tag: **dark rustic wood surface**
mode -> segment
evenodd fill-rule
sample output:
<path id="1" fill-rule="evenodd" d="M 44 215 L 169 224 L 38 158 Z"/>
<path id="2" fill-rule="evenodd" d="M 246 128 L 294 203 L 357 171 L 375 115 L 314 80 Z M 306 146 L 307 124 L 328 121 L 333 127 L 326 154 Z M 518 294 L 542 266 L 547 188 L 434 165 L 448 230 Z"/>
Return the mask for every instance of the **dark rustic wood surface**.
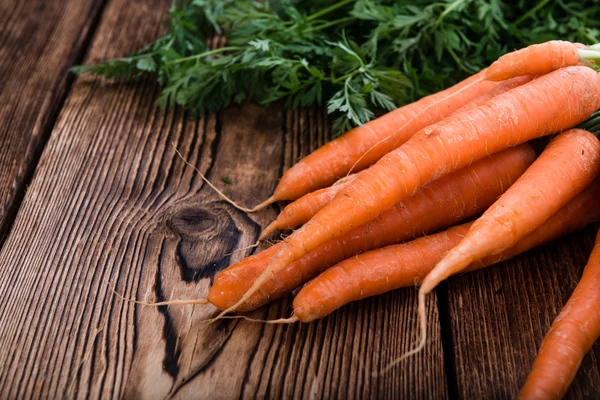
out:
<path id="1" fill-rule="evenodd" d="M 20 207 L 18 214 L 5 217 L 7 225 L 13 224 L 0 252 L 0 398 L 114 397 L 131 398 L 466 398 L 513 398 L 525 377 L 544 333 L 573 289 L 592 244 L 594 229 L 572 235 L 495 268 L 449 279 L 428 301 L 429 339 L 425 351 L 379 378 L 370 375 L 413 346 L 417 331 L 415 290 L 406 289 L 354 303 L 315 323 L 273 326 L 230 319 L 207 325 L 201 322 L 216 313 L 210 306 L 146 307 L 120 301 L 111 290 L 113 286 L 127 297 L 153 301 L 204 296 L 216 272 L 248 254 L 250 250 L 234 252 L 254 242 L 262 228 L 276 216 L 276 207 L 249 216 L 231 207 L 205 185 L 197 172 L 176 155 L 174 147 L 194 166 L 240 203 L 253 206 L 272 192 L 280 175 L 294 162 L 330 138 L 326 114 L 317 108 L 291 111 L 280 105 L 264 108 L 253 105 L 236 106 L 204 120 L 193 120 L 180 110 L 162 112 L 153 106 L 158 90 L 152 82 L 111 83 L 85 76 L 70 85 L 64 71 L 86 51 L 88 62 L 123 55 L 158 36 L 169 1 L 109 0 L 106 6 L 79 1 L 38 3 L 37 14 L 19 3 L 1 6 L 6 22 L 0 36 L 16 42 L 28 24 L 36 26 L 18 56 L 31 65 L 30 76 L 6 62 L 0 62 L 0 84 L 13 89 L 5 95 L 12 111 L 2 108 L 0 143 L 15 143 L 6 156 L 19 160 L 5 168 L 0 183 L 3 210 Z M 575 398 L 599 397 L 598 348 L 586 360 L 570 395 Z M 251 314 L 254 318 L 277 318 L 290 315 L 291 301 L 287 297 Z M 38 167 L 21 205 L 19 190 L 34 165 Z M 32 100 L 37 78 L 44 82 L 42 95 Z M 16 135 L 15 115 L 22 117 L 23 136 Z M 54 37 L 53 48 L 36 42 Z M 89 50 L 85 39 L 87 31 L 94 31 Z M 220 183 L 223 176 L 231 178 L 233 186 Z M 0 52 L 7 55 L 11 48 L 3 43 Z M 97 27 L 94 18 L 102 15 Z"/>
<path id="2" fill-rule="evenodd" d="M 450 329 L 447 334 L 454 347 L 452 364 L 454 368 L 448 374 L 454 381 L 454 390 L 463 398 L 516 398 L 520 386 L 524 383 L 542 339 L 577 284 L 592 248 L 598 226 L 596 225 L 529 252 L 510 261 L 494 267 L 450 279 L 447 286 L 447 309 L 440 312 L 449 316 Z M 567 396 L 574 399 L 597 399 L 600 395 L 600 343 L 596 343 L 592 352 L 586 356 Z"/>
<path id="3" fill-rule="evenodd" d="M 45 0 L 2 0 L 0 4 L 0 235 L 5 233 L 13 219 L 24 192 L 26 183 L 30 178 L 37 163 L 41 150 L 64 99 L 69 82 L 67 68 L 80 59 L 87 45 L 87 41 L 94 29 L 104 1 L 82 0 L 49 1 Z"/>

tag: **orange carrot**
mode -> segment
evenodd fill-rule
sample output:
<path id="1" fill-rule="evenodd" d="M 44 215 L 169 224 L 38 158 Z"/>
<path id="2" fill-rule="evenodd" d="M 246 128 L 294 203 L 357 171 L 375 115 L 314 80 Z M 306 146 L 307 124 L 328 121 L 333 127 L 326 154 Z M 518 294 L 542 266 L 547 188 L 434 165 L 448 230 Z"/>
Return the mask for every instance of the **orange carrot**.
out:
<path id="1" fill-rule="evenodd" d="M 337 186 L 337 183 L 332 186 L 309 193 L 290 204 L 282 211 L 275 221 L 268 226 L 262 233 L 259 240 L 263 240 L 276 230 L 285 229 L 291 229 L 299 226 L 305 223 L 333 199 L 334 195 L 342 188 L 354 180 L 355 175 L 352 175 L 352 179 L 343 182 L 343 186 Z M 529 76 L 519 76 L 500 83 L 495 87 L 465 105 L 455 112 L 457 113 L 475 108 L 494 97 L 532 80 L 535 76 L 531 75 Z"/>
<path id="2" fill-rule="evenodd" d="M 399 146 L 419 130 L 446 117 L 475 98 L 495 87 L 495 83 L 483 80 L 485 74 L 484 70 L 452 87 L 395 110 L 352 130 L 319 148 L 298 162 L 284 174 L 272 197 L 256 208 L 262 207 L 276 201 L 287 200 L 294 200 L 305 194 L 330 185 L 348 173 L 352 167 L 355 172 L 370 165 L 390 151 Z M 360 159 L 359 163 L 354 165 Z"/>
<path id="3" fill-rule="evenodd" d="M 600 179 L 596 179 L 594 183 L 549 219 L 541 226 L 511 247 L 497 254 L 488 256 L 468 266 L 464 271 L 473 271 L 500 262 L 504 261 L 547 242 L 557 239 L 566 234 L 580 229 L 594 222 L 600 221 L 600 202 L 597 201 L 600 197 Z"/>
<path id="4" fill-rule="evenodd" d="M 459 109 L 455 112 L 456 114 L 479 107 L 489 100 L 516 87 L 520 86 L 534 79 L 536 77 L 533 75 L 527 75 L 525 76 L 518 76 L 501 82 L 495 87 L 491 89 L 487 92 L 481 95 L 472 101 L 466 104 Z"/>
<path id="5" fill-rule="evenodd" d="M 532 165 L 472 226 L 462 241 L 448 252 L 424 280 L 419 292 L 419 313 L 422 337 L 418 348 L 422 348 L 425 343 L 426 328 L 425 313 L 425 297 L 437 284 L 451 275 L 462 271 L 470 264 L 485 257 L 496 254 L 514 245 L 521 239 L 541 225 L 594 181 L 600 170 L 600 141 L 590 132 L 580 129 L 572 129 L 558 135 L 547 147 Z"/>
<path id="6" fill-rule="evenodd" d="M 447 118 L 422 130 L 402 146 L 388 154 L 372 166 L 336 195 L 333 201 L 320 211 L 306 224 L 285 239 L 282 246 L 267 269 L 254 282 L 238 303 L 222 312 L 233 311 L 244 302 L 266 282 L 295 260 L 327 241 L 342 235 L 355 227 L 377 218 L 383 212 L 414 193 L 422 186 L 486 156 L 512 146 L 571 127 L 584 120 L 600 107 L 600 77 L 592 68 L 577 66 L 557 70 L 493 98 L 479 107 Z"/>
<path id="7" fill-rule="evenodd" d="M 267 303 L 272 299 L 288 294 L 297 287 L 303 284 L 326 268 L 358 253 L 411 239 L 450 226 L 484 211 L 523 173 L 536 157 L 535 153 L 528 143 L 517 147 L 506 150 L 429 184 L 406 201 L 397 204 L 376 220 L 356 228 L 350 232 L 318 247 L 290 265 L 271 279 L 256 293 L 237 310 L 244 311 L 251 310 Z M 256 255 L 249 257 L 219 273 L 216 277 L 208 295 L 210 302 L 221 310 L 226 309 L 237 302 L 267 267 L 273 257 L 284 244 L 280 243 Z"/>
<path id="8" fill-rule="evenodd" d="M 459 242 L 468 231 L 472 223 L 466 223 L 443 232 L 416 239 L 410 242 L 394 245 L 371 251 L 349 258 L 326 270 L 305 285 L 298 293 L 293 301 L 294 315 L 300 322 L 308 322 L 322 318 L 347 303 L 400 288 L 412 286 L 425 277 L 442 258 L 444 254 Z M 600 178 L 537 229 L 510 248 L 498 254 L 487 257 L 470 265 L 465 271 L 476 270 L 502 262 L 540 245 L 556 239 L 566 234 L 580 229 L 600 219 L 600 204 L 597 200 L 600 196 Z"/>
<path id="9" fill-rule="evenodd" d="M 555 40 L 529 46 L 519 50 L 503 55 L 486 70 L 486 79 L 494 81 L 499 81 L 522 75 L 535 75 L 544 74 L 565 67 L 578 65 L 581 59 L 579 51 L 584 45 L 565 41 Z"/>
<path id="10" fill-rule="evenodd" d="M 332 186 L 309 193 L 303 196 L 286 206 L 274 221 L 264 229 L 258 240 L 261 241 L 277 230 L 286 229 L 293 229 L 307 222 L 319 211 L 330 202 L 339 191 L 350 183 L 355 179 L 356 175 L 352 175 L 343 178 Z"/>
<path id="11" fill-rule="evenodd" d="M 384 293 L 398 288 L 412 286 L 425 276 L 442 257 L 448 251 L 459 242 L 467 231 L 471 223 L 467 223 L 449 229 L 443 232 L 419 238 L 406 243 L 389 246 L 361 254 L 347 259 L 328 269 L 306 284 L 296 296 L 293 302 L 294 315 L 300 322 L 309 322 L 324 317 L 347 303 Z"/>
<path id="12" fill-rule="evenodd" d="M 581 279 L 567 303 L 553 323 L 549 331 L 545 337 L 531 371 L 520 393 L 519 398 L 526 399 L 559 399 L 563 397 L 575 376 L 584 356 L 600 336 L 600 261 L 600 235 L 598 233 L 594 248 L 582 275 Z"/>

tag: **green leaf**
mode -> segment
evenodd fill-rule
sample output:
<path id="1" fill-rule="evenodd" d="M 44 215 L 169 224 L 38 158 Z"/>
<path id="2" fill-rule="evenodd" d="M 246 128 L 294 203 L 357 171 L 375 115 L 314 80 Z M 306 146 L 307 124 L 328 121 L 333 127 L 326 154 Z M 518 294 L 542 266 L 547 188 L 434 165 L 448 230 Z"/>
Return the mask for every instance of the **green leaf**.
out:
<path id="1" fill-rule="evenodd" d="M 157 65 L 153 59 L 153 58 L 149 56 L 139 59 L 136 64 L 136 68 L 142 71 L 146 71 L 151 72 L 155 71 L 157 67 Z"/>
<path id="2" fill-rule="evenodd" d="M 249 41 L 248 44 L 252 46 L 258 50 L 265 52 L 268 52 L 270 49 L 270 41 L 267 39 L 255 39 Z"/>
<path id="3" fill-rule="evenodd" d="M 376 90 L 370 91 L 371 102 L 377 106 L 388 111 L 391 111 L 398 108 L 391 97 L 383 93 Z"/>
<path id="4" fill-rule="evenodd" d="M 103 61 L 95 65 L 78 66 L 71 69 L 75 74 L 89 73 L 112 79 L 124 79 L 149 74 L 163 88 L 156 102 L 164 108 L 180 105 L 197 116 L 215 112 L 234 102 L 253 101 L 264 105 L 281 100 L 292 106 L 308 106 L 325 103 L 334 120 L 334 131 L 340 132 L 365 123 L 382 111 L 389 110 L 448 87 L 490 64 L 507 51 L 548 40 L 559 39 L 591 44 L 600 41 L 600 8 L 595 0 L 514 0 L 427 0 L 405 1 L 377 0 L 332 1 L 316 0 L 174 0 L 166 21 L 166 33 L 128 56 Z M 210 50 L 216 34 L 227 47 L 228 51 Z"/>

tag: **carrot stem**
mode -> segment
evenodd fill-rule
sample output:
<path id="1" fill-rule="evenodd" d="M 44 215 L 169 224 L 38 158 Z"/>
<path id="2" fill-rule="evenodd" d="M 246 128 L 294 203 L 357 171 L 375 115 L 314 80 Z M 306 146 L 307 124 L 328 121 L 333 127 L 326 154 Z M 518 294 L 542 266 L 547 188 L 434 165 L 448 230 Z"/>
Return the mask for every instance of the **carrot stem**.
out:
<path id="1" fill-rule="evenodd" d="M 596 49 L 578 49 L 578 53 L 582 59 L 588 60 L 592 60 L 596 61 L 600 60 L 600 50 Z"/>
<path id="2" fill-rule="evenodd" d="M 591 116 L 580 124 L 576 126 L 576 128 L 583 129 L 588 131 L 593 134 L 598 138 L 600 134 L 600 109 L 599 111 L 594 112 Z"/>
<path id="3" fill-rule="evenodd" d="M 240 50 L 244 47 L 236 46 L 229 46 L 227 47 L 223 47 L 201 53 L 187 57 L 181 58 L 168 62 L 168 64 L 175 64 L 193 60 L 196 59 L 228 51 Z"/>
<path id="4" fill-rule="evenodd" d="M 538 10 L 546 5 L 550 0 L 542 0 L 521 17 L 515 21 L 514 25 L 517 26 L 530 17 L 535 14 Z"/>
<path id="5" fill-rule="evenodd" d="M 306 18 L 306 21 L 309 21 L 314 20 L 333 11 L 355 1 L 356 0 L 343 0 L 339 2 L 321 10 L 310 15 Z"/>

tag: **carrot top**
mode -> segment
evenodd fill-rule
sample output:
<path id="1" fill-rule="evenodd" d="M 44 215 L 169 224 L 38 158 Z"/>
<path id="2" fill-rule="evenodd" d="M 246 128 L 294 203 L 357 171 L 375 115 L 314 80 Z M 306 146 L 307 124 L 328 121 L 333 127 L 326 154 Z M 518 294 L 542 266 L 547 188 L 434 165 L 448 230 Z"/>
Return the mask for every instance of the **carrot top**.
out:
<path id="1" fill-rule="evenodd" d="M 593 45 L 585 47 L 579 48 L 577 51 L 581 62 L 596 70 L 600 72 L 600 64 L 597 62 L 600 61 L 600 43 L 598 43 Z"/>

